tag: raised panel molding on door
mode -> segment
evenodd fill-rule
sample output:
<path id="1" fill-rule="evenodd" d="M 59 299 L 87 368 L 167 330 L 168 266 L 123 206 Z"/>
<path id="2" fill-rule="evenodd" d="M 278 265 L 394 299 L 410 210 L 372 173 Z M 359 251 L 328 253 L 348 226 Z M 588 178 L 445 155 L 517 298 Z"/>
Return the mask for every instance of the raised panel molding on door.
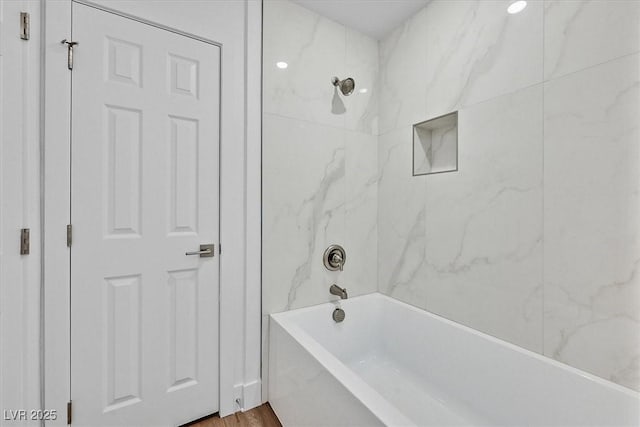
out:
<path id="1" fill-rule="evenodd" d="M 198 345 L 197 339 L 198 325 L 198 273 L 196 269 L 189 269 L 169 272 L 168 284 L 170 288 L 169 297 L 170 315 L 169 327 L 170 345 L 169 349 L 170 359 L 170 368 L 168 382 L 168 391 L 175 391 L 196 384 L 198 380 L 198 357 L 197 353 Z"/>
<path id="2" fill-rule="evenodd" d="M 198 215 L 198 173 L 199 125 L 198 120 L 169 116 L 170 138 L 168 152 L 171 166 L 169 172 L 171 195 L 170 204 L 170 233 L 197 233 Z"/>
<path id="3" fill-rule="evenodd" d="M 115 82 L 120 82 L 138 87 L 142 86 L 140 65 L 141 67 L 142 46 L 130 42 L 109 37 L 105 37 L 105 42 L 108 46 L 108 79 Z"/>
<path id="4" fill-rule="evenodd" d="M 140 275 L 106 278 L 102 297 L 104 305 L 103 311 L 106 336 L 105 348 L 106 352 L 106 394 L 105 411 L 112 411 L 121 407 L 137 403 L 141 400 L 141 351 L 140 347 L 141 317 L 140 296 L 141 280 Z"/>
<path id="5" fill-rule="evenodd" d="M 140 191 L 142 176 L 140 155 L 142 139 L 141 131 L 142 111 L 134 109 L 105 105 L 107 142 L 105 156 L 107 175 L 107 182 L 103 184 L 108 190 L 108 199 L 105 207 L 109 210 L 105 214 L 107 221 L 107 235 L 141 235 L 141 196 Z"/>
<path id="6" fill-rule="evenodd" d="M 217 46 L 83 4 L 73 3 L 73 35 L 76 42 L 72 79 L 71 192 L 74 241 L 71 250 L 71 391 L 74 425 L 179 425 L 219 410 L 219 257 L 186 256 L 206 244 L 219 241 L 219 168 L 220 50 Z"/>

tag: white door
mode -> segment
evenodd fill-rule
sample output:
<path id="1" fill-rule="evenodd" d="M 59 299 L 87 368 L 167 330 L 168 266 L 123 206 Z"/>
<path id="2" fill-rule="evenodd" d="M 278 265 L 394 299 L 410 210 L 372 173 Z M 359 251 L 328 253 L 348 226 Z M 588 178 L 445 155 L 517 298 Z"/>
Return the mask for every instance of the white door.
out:
<path id="1" fill-rule="evenodd" d="M 71 249 L 71 391 L 74 425 L 178 425 L 217 411 L 219 402 L 218 368 L 219 276 L 218 248 L 219 226 L 219 119 L 220 47 L 74 2 L 72 34 L 76 45 L 72 75 L 71 214 L 73 237 Z M 198 251 L 201 244 L 215 244 L 215 257 L 188 256 L 185 252 Z"/>

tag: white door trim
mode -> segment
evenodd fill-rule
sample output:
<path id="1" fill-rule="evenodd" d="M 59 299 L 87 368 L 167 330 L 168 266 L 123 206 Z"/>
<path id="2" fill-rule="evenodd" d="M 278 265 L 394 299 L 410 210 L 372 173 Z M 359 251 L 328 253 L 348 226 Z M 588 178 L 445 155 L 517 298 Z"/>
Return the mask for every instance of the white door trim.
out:
<path id="1" fill-rule="evenodd" d="M 0 136 L 0 251 L 0 412 L 2 416 L 0 424 L 14 424 L 5 420 L 5 410 L 38 409 L 41 405 L 40 385 L 41 377 L 39 354 L 41 324 L 40 319 L 41 263 L 40 166 L 40 38 L 40 6 L 38 2 L 23 0 L 18 1 L 0 0 Z M 29 13 L 31 22 L 30 40 L 20 40 L 20 11 Z M 18 244 L 21 228 L 30 228 L 30 251 L 28 255 L 21 255 Z"/>
<path id="2" fill-rule="evenodd" d="M 247 409 L 261 403 L 253 396 L 243 399 L 245 385 L 259 388 L 260 376 L 259 356 L 260 336 L 254 332 L 260 329 L 260 311 L 255 309 L 259 296 L 260 283 L 254 272 L 259 271 L 259 258 L 255 251 L 260 246 L 259 215 L 259 194 L 256 190 L 256 171 L 253 171 L 251 193 L 247 193 L 247 161 L 251 161 L 250 167 L 255 169 L 260 143 L 255 137 L 261 126 L 255 115 L 248 117 L 243 105 L 248 96 L 239 96 L 239 90 L 243 95 L 250 79 L 252 83 L 252 91 L 256 91 L 256 70 L 246 73 L 246 55 L 251 55 L 254 67 L 257 50 L 253 33 L 252 51 L 232 52 L 224 50 L 225 41 L 217 41 L 222 50 L 221 63 L 235 55 L 243 57 L 244 78 L 237 78 L 238 61 L 228 60 L 229 68 L 222 70 L 221 171 L 221 226 L 220 230 L 222 249 L 220 272 L 220 414 L 226 415 L 240 409 L 236 403 L 238 398 L 242 408 Z M 71 1 L 41 1 L 44 19 L 43 65 L 45 74 L 43 97 L 45 115 L 43 119 L 45 140 L 44 149 L 44 239 L 45 259 L 44 264 L 45 292 L 45 408 L 58 410 L 59 418 L 52 425 L 66 425 L 66 405 L 70 395 L 69 294 L 69 251 L 66 245 L 66 224 L 70 223 L 70 166 L 69 162 L 71 73 L 66 68 L 66 47 L 59 42 L 63 39 L 71 39 Z M 206 38 L 119 11 L 108 10 L 115 13 L 198 39 L 212 42 Z M 254 23 L 257 1 L 245 2 L 245 35 L 247 22 L 247 8 L 251 9 Z M 95 2 L 83 0 L 82 3 L 103 9 L 109 9 Z M 112 2 L 122 5 L 135 2 Z M 250 147 L 251 159 L 247 159 L 247 152 Z M 247 142 L 249 132 L 253 138 Z"/>
<path id="3" fill-rule="evenodd" d="M 70 116 L 71 74 L 65 66 L 67 54 L 66 48 L 60 43 L 62 39 L 71 39 L 71 1 L 52 2 L 41 0 L 44 31 L 43 53 L 44 83 L 43 97 L 44 109 L 43 125 L 44 131 L 44 169 L 43 173 L 44 213 L 44 287 L 44 395 L 44 408 L 55 410 L 59 417 L 54 421 L 50 421 L 48 425 L 66 425 L 66 407 L 70 394 L 70 269 L 70 253 L 66 245 L 66 226 L 70 221 Z"/>
<path id="4" fill-rule="evenodd" d="M 262 109 L 262 0 L 249 0 L 247 4 L 246 25 L 246 136 L 246 199 L 246 266 L 245 319 L 245 345 L 243 407 L 249 409 L 258 406 L 266 401 L 267 397 L 262 391 L 263 370 L 261 353 L 262 337 L 262 297 L 261 293 L 262 255 L 261 235 L 262 231 Z"/>

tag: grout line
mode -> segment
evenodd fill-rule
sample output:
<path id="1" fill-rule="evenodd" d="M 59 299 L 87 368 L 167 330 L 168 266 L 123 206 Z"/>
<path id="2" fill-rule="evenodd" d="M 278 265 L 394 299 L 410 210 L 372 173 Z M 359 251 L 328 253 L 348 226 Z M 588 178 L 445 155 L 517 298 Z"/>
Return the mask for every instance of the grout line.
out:
<path id="1" fill-rule="evenodd" d="M 612 62 L 630 57 L 636 55 L 640 55 L 640 50 L 618 56 L 614 58 L 584 67 L 567 73 L 552 77 L 547 79 L 543 78 L 544 83 L 554 82 L 581 72 L 589 70 L 608 64 Z M 543 58 L 543 67 L 544 65 L 544 56 Z M 544 45 L 543 47 L 543 53 L 544 51 Z"/>
<path id="2" fill-rule="evenodd" d="M 627 58 L 636 55 L 640 55 L 640 51 L 635 51 L 631 53 L 623 55 L 576 70 L 562 75 L 547 79 L 544 78 L 544 45 L 543 48 L 543 56 L 542 60 L 543 64 L 543 77 L 541 81 L 498 95 L 479 101 L 472 103 L 456 106 L 449 112 L 458 111 L 480 105 L 487 102 L 493 101 L 502 97 L 515 95 L 517 93 L 534 87 L 538 85 L 545 85 L 575 74 L 608 64 L 608 63 Z M 399 124 L 392 128 L 378 132 L 378 136 L 383 136 L 406 127 L 413 126 L 412 122 L 407 124 Z M 429 117 L 425 121 L 431 120 Z"/>
<path id="3" fill-rule="evenodd" d="M 332 125 L 316 122 L 307 119 L 303 119 L 266 111 L 263 111 L 263 116 L 267 115 L 269 116 L 292 120 L 301 122 L 321 127 L 329 128 L 335 130 L 349 132 L 369 136 L 377 138 L 379 135 L 372 133 L 355 129 L 343 128 Z"/>
<path id="4" fill-rule="evenodd" d="M 503 94 L 497 95 L 487 99 L 468 104 L 455 106 L 448 112 L 427 118 L 417 123 L 421 123 L 445 116 L 450 114 L 481 105 L 488 102 L 494 101 L 503 97 L 512 96 L 518 93 L 544 84 L 544 80 L 539 82 L 525 86 Z M 408 123 L 406 124 L 400 124 L 393 128 L 383 132 L 379 132 L 378 136 L 384 136 L 392 132 L 408 127 L 412 127 L 415 123 Z"/>

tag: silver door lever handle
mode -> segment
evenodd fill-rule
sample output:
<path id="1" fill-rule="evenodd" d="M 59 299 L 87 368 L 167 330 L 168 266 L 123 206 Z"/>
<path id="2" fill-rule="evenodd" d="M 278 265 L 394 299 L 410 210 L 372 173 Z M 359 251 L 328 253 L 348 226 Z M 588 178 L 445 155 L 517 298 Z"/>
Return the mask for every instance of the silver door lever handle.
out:
<path id="1" fill-rule="evenodd" d="M 186 252 L 185 255 L 189 256 L 193 255 L 197 255 L 210 254 L 211 252 L 210 248 L 205 250 L 193 251 Z"/>
<path id="2" fill-rule="evenodd" d="M 201 257 L 213 257 L 214 255 L 214 245 L 212 244 L 202 244 L 204 245 L 200 245 L 200 250 L 196 251 L 193 251 L 185 252 L 185 255 L 190 256 L 194 255 L 198 255 Z"/>

